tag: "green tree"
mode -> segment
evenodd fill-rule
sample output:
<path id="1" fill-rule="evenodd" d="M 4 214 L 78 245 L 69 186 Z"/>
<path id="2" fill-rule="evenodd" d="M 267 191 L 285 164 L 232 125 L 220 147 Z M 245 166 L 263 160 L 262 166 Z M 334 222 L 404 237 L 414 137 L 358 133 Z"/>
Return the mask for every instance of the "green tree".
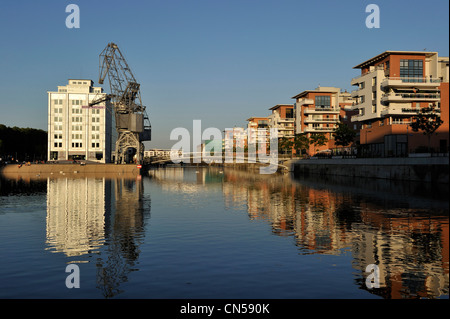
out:
<path id="1" fill-rule="evenodd" d="M 296 134 L 293 142 L 293 146 L 296 151 L 297 154 L 300 155 L 305 151 L 308 152 L 310 144 L 311 144 L 309 138 L 308 138 L 306 133 L 302 133 L 302 134 Z"/>
<path id="2" fill-rule="evenodd" d="M 314 148 L 317 153 L 317 148 L 326 144 L 328 140 L 324 134 L 322 133 L 314 133 L 316 134 L 311 134 L 310 141 L 313 146 L 314 144 Z"/>
<path id="3" fill-rule="evenodd" d="M 345 147 L 353 142 L 356 135 L 356 132 L 345 124 L 343 123 L 338 123 L 337 126 L 334 131 L 333 134 L 335 140 L 335 144 L 339 146 Z"/>
<path id="4" fill-rule="evenodd" d="M 280 137 L 278 141 L 278 146 L 279 150 L 278 150 L 280 154 L 287 154 L 291 153 L 292 155 L 292 150 L 294 143 L 293 141 L 286 137 Z"/>
<path id="5" fill-rule="evenodd" d="M 440 115 L 434 106 L 429 107 L 421 108 L 417 115 L 413 116 L 412 120 L 411 127 L 414 132 L 422 131 L 423 134 L 427 136 L 428 140 L 428 149 L 431 150 L 431 137 L 435 132 L 443 123 L 442 118 L 441 120 Z"/>
<path id="6" fill-rule="evenodd" d="M 0 139 L 2 142 L 0 148 L 0 157 L 5 159 L 12 158 L 29 161 L 46 159 L 47 153 L 47 132 L 41 130 L 30 128 L 8 127 L 0 123 Z"/>

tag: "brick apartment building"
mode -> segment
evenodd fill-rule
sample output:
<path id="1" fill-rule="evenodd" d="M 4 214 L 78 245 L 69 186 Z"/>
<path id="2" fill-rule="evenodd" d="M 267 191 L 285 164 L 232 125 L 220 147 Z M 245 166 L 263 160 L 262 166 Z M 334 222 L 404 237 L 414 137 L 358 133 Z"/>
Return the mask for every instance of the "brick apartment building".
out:
<path id="1" fill-rule="evenodd" d="M 294 109 L 295 121 L 295 134 L 301 134 L 306 133 L 309 138 L 314 134 L 324 134 L 328 141 L 324 146 L 315 146 L 311 145 L 308 154 L 312 155 L 316 153 L 331 150 L 336 148 L 333 133 L 339 122 L 345 123 L 358 132 L 359 128 L 359 124 L 355 123 L 351 123 L 350 119 L 356 112 L 352 109 L 353 99 L 349 92 L 341 92 L 341 88 L 331 87 L 318 87 L 317 89 L 304 91 L 291 98 L 295 99 Z"/>
<path id="2" fill-rule="evenodd" d="M 409 125 L 414 115 L 422 108 L 432 106 L 438 110 L 444 123 L 438 129 L 431 139 L 431 146 L 435 151 L 448 152 L 449 142 L 448 110 L 449 106 L 448 94 L 449 68 L 449 57 L 439 57 L 437 52 L 397 51 L 386 51 L 355 66 L 354 69 L 361 69 L 361 75 L 351 80 L 352 85 L 357 86 L 356 90 L 352 91 L 352 97 L 357 100 L 351 108 L 358 113 L 352 117 L 352 123 L 361 123 L 360 142 L 370 154 L 377 156 L 402 156 L 428 146 L 428 138 L 421 132 L 414 133 Z"/>

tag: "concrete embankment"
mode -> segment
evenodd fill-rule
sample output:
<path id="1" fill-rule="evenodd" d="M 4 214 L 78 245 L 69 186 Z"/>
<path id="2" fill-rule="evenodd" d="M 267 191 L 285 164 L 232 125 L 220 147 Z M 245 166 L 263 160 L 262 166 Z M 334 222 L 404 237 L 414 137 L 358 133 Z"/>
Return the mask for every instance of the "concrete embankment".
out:
<path id="1" fill-rule="evenodd" d="M 291 162 L 291 169 L 295 176 L 308 176 L 312 175 L 333 176 L 341 176 L 375 178 L 397 180 L 439 183 L 449 183 L 449 157 L 429 157 L 427 158 L 384 158 L 362 159 L 320 159 L 298 160 Z"/>
<path id="2" fill-rule="evenodd" d="M 121 165 L 109 164 L 88 164 L 84 165 L 78 164 L 38 164 L 24 165 L 10 164 L 0 168 L 0 174 L 5 176 L 9 175 L 20 174 L 34 175 L 41 174 L 54 174 L 52 175 L 61 174 L 109 174 L 107 175 L 116 174 L 124 174 L 128 175 L 132 174 L 136 175 L 140 175 L 140 169 L 134 164 L 125 164 Z"/>

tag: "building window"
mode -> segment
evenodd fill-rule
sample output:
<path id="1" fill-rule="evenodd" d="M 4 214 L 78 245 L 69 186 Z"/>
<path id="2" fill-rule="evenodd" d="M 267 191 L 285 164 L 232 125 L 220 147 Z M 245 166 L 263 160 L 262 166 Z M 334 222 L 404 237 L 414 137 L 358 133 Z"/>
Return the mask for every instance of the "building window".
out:
<path id="1" fill-rule="evenodd" d="M 293 115 L 293 109 L 286 109 L 286 118 L 291 118 L 295 117 Z"/>
<path id="2" fill-rule="evenodd" d="M 72 100 L 72 105 L 82 105 L 83 104 L 83 100 Z"/>
<path id="3" fill-rule="evenodd" d="M 423 60 L 401 59 L 400 62 L 400 78 L 401 76 L 403 82 L 422 82 L 424 81 L 423 76 Z"/>
<path id="4" fill-rule="evenodd" d="M 316 96 L 315 99 L 315 104 L 316 108 L 330 108 L 331 104 L 331 97 L 329 96 Z"/>

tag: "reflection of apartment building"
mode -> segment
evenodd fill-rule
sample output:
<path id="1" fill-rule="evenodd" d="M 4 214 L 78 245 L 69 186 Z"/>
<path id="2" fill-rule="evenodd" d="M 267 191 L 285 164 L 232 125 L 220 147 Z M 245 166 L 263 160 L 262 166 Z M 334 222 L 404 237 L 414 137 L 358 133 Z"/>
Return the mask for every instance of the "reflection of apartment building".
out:
<path id="1" fill-rule="evenodd" d="M 300 253 L 311 254 L 337 255 L 350 252 L 352 259 L 352 267 L 360 272 L 354 272 L 363 279 L 359 283 L 362 289 L 366 289 L 365 280 L 369 274 L 365 272 L 367 265 L 376 264 L 379 268 L 379 276 L 380 289 L 375 289 L 370 292 L 388 298 L 401 298 L 414 296 L 432 298 L 448 294 L 449 272 L 449 231 L 448 218 L 435 218 L 429 215 L 421 214 L 414 208 L 391 208 L 384 203 L 365 196 L 354 196 L 350 193 L 341 193 L 324 188 L 318 183 L 316 188 L 300 184 L 283 183 L 283 176 L 278 179 L 255 179 L 255 175 L 250 172 L 240 171 L 226 172 L 222 191 L 227 207 L 239 207 L 246 210 L 250 220 L 263 220 L 270 224 L 273 234 L 279 236 L 293 236 Z"/>
<path id="2" fill-rule="evenodd" d="M 293 110 L 294 108 L 293 104 L 278 104 L 269 109 L 273 112 L 268 116 L 268 124 L 270 128 L 276 128 L 278 132 L 278 138 L 286 137 L 287 138 L 294 138 L 294 122 L 295 122 Z"/>
<path id="3" fill-rule="evenodd" d="M 105 236 L 105 205 L 108 198 L 105 178 L 80 178 L 76 179 L 60 178 L 52 179 L 48 178 L 47 183 L 47 243 L 53 250 L 64 253 L 68 256 L 79 256 L 91 252 L 103 244 Z"/>
<path id="4" fill-rule="evenodd" d="M 337 126 L 338 122 L 349 117 L 349 112 L 354 112 L 348 107 L 353 98 L 346 92 L 341 92 L 339 88 L 331 87 L 319 87 L 314 90 L 307 90 L 300 93 L 293 97 L 295 100 L 294 108 L 295 122 L 295 133 L 300 134 L 305 133 L 309 137 L 314 134 L 324 134 L 328 141 L 325 145 L 311 148 L 310 152 L 319 151 L 335 148 L 333 132 Z"/>
<path id="5" fill-rule="evenodd" d="M 448 223 L 442 223 L 440 220 L 417 216 L 395 216 L 399 213 L 394 209 L 389 220 L 379 214 L 373 212 L 374 207 L 370 205 L 363 210 L 363 224 L 355 226 L 360 235 L 358 240 L 354 242 L 355 258 L 354 266 L 364 273 L 367 265 L 372 264 L 377 264 L 379 268 L 380 286 L 383 290 L 383 297 L 391 299 L 401 299 L 405 296 L 413 296 L 427 298 L 448 294 L 449 278 L 449 232 Z"/>
<path id="6" fill-rule="evenodd" d="M 384 156 L 406 154 L 408 149 L 413 152 L 417 147 L 427 145 L 427 138 L 421 133 L 411 135 L 409 125 L 413 116 L 422 108 L 432 106 L 439 110 L 444 124 L 438 129 L 437 134 L 432 140 L 432 147 L 448 151 L 448 105 L 449 57 L 439 57 L 437 52 L 395 51 L 386 51 L 361 63 L 353 68 L 361 70 L 361 75 L 351 80 L 351 84 L 358 87 L 351 94 L 356 100 L 353 109 L 359 112 L 351 118 L 353 122 L 362 124 L 360 143 L 370 145 L 373 152 Z"/>
<path id="7" fill-rule="evenodd" d="M 93 87 L 93 80 L 78 80 L 70 79 L 68 85 L 64 86 L 58 86 L 58 91 L 54 92 L 48 92 L 48 160 L 87 160 L 105 163 L 111 161 L 112 143 L 112 117 L 110 103 L 107 101 L 88 108 L 88 103 L 95 99 L 106 96 L 101 87 Z"/>

